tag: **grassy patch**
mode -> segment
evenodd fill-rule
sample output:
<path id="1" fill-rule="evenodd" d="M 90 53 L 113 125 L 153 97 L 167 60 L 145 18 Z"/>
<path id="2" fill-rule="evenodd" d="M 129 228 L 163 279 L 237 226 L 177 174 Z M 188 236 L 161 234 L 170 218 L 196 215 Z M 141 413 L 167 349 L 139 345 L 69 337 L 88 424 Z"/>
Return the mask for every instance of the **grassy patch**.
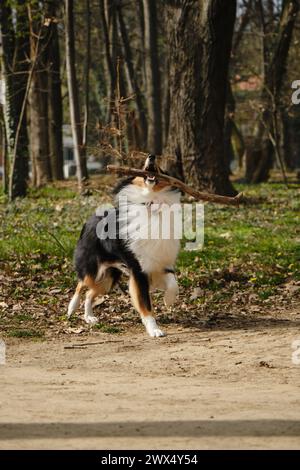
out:
<path id="1" fill-rule="evenodd" d="M 43 332 L 27 329 L 29 330 L 21 329 L 12 329 L 8 332 L 8 336 L 10 337 L 23 338 L 32 338 L 30 339 L 37 338 L 42 338 L 44 337 L 44 333 Z"/>
<path id="2" fill-rule="evenodd" d="M 262 291 L 258 292 L 258 295 L 261 300 L 265 300 L 267 299 L 276 293 L 276 290 L 271 288 L 267 288 L 269 289 L 260 290 Z"/>
<path id="3" fill-rule="evenodd" d="M 14 319 L 19 322 L 30 321 L 32 320 L 32 317 L 30 315 L 26 314 L 19 314 L 14 316 Z"/>
<path id="4" fill-rule="evenodd" d="M 102 323 L 99 323 L 93 326 L 94 329 L 99 330 L 104 333 L 115 334 L 119 333 L 122 331 L 119 327 L 111 325 L 107 325 Z"/>
<path id="5" fill-rule="evenodd" d="M 243 206 L 239 209 L 209 205 L 205 205 L 205 240 L 203 249 L 198 252 L 189 252 L 181 251 L 178 263 L 178 267 L 182 275 L 182 281 L 184 285 L 193 285 L 198 283 L 203 275 L 215 278 L 215 270 L 224 270 L 230 267 L 240 275 L 241 279 L 248 279 L 249 284 L 258 288 L 278 285 L 290 278 L 300 279 L 300 271 L 299 267 L 300 255 L 300 202 L 297 196 L 297 189 L 287 189 L 281 185 L 270 185 L 264 184 L 254 188 L 240 185 L 238 189 L 244 191 L 247 196 L 256 198 L 261 202 Z M 210 286 L 215 289 L 213 282 Z"/>

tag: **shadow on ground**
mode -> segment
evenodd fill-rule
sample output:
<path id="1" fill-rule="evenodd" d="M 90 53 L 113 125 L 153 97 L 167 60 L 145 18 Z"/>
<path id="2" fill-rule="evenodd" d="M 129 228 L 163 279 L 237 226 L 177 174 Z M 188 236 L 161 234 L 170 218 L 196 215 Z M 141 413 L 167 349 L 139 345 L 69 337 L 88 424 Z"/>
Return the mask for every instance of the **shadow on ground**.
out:
<path id="1" fill-rule="evenodd" d="M 76 423 L 69 422 L 63 423 L 2 423 L 0 426 L 0 440 L 27 439 L 54 438 L 115 437 L 191 437 L 216 436 L 229 437 L 234 436 L 245 437 L 249 436 L 258 437 L 269 437 L 300 436 L 300 420 L 261 419 L 259 420 L 220 420 L 216 421 L 210 420 L 178 421 L 127 422 L 117 422 L 109 423 L 105 422 L 87 423 L 82 422 Z"/>

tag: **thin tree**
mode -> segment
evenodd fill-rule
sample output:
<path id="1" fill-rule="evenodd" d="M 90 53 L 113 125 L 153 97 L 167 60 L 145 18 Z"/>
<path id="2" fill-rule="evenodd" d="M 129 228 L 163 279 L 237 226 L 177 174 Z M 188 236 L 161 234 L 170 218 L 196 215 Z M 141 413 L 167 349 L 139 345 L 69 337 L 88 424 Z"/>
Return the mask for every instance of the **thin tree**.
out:
<path id="1" fill-rule="evenodd" d="M 170 120 L 168 142 L 166 152 L 171 155 L 176 156 L 176 171 L 190 184 L 197 188 L 201 188 L 224 195 L 235 195 L 236 193 L 229 179 L 229 170 L 224 157 L 224 118 L 230 54 L 236 11 L 236 0 L 204 0 L 200 2 L 196 0 L 184 0 L 186 1 L 166 2 L 167 16 L 169 34 L 170 56 Z"/>
<path id="2" fill-rule="evenodd" d="M 247 152 L 246 167 L 246 181 L 253 183 L 259 183 L 268 179 L 270 170 L 273 165 L 273 160 L 274 152 L 279 164 L 283 168 L 281 156 L 278 150 L 279 144 L 279 138 L 278 119 L 283 81 L 286 73 L 287 61 L 297 14 L 299 10 L 299 0 L 283 0 L 278 32 L 273 50 L 270 50 L 267 35 L 264 6 L 262 0 L 256 0 L 256 4 L 261 26 L 263 69 L 263 82 L 261 99 L 262 105 L 262 111 L 259 116 L 252 145 L 250 147 Z"/>
<path id="3" fill-rule="evenodd" d="M 88 135 L 89 111 L 89 86 L 90 79 L 89 81 L 90 76 L 91 48 L 91 19 L 90 0 L 86 0 L 86 57 L 84 73 L 84 111 L 83 134 L 83 146 L 87 151 Z"/>
<path id="4" fill-rule="evenodd" d="M 150 0 L 143 0 L 144 8 L 145 34 L 145 47 L 144 45 L 145 55 L 146 85 L 148 106 L 148 124 L 147 145 L 147 149 L 150 153 L 161 154 L 162 150 L 162 130 L 161 87 L 160 65 L 158 51 L 158 47 L 157 14 L 156 1 Z"/>
<path id="5" fill-rule="evenodd" d="M 46 4 L 48 8 L 46 12 L 50 22 L 49 26 L 50 32 L 49 31 L 48 58 L 48 96 L 49 102 L 48 106 L 49 114 L 49 145 L 51 169 L 53 179 L 60 180 L 64 179 L 63 170 L 63 133 L 62 129 L 63 123 L 63 111 L 61 85 L 61 76 L 60 69 L 61 65 L 59 35 L 58 37 L 57 17 L 59 9 L 60 0 L 55 0 Z"/>
<path id="6" fill-rule="evenodd" d="M 245 149 L 245 142 L 241 131 L 237 125 L 235 118 L 236 103 L 230 79 L 228 77 L 228 82 L 225 114 L 224 135 L 225 157 L 228 167 L 230 167 L 231 161 L 238 157 L 238 164 L 240 169 L 242 168 Z M 234 34 L 231 52 L 232 63 L 234 63 L 236 54 L 242 40 L 244 34 L 250 22 L 253 11 L 253 4 L 254 0 L 243 0 L 243 10 L 240 14 L 238 24 Z"/>
<path id="7" fill-rule="evenodd" d="M 129 79 L 131 88 L 135 94 L 135 98 L 136 102 L 143 139 L 143 145 L 145 146 L 147 142 L 147 121 L 145 108 L 143 100 L 143 96 L 140 88 L 133 62 L 133 56 L 126 26 L 123 15 L 122 7 L 120 3 L 117 9 L 118 17 L 118 21 L 120 30 L 120 34 L 122 39 L 124 52 L 124 56 L 128 72 Z"/>
<path id="8" fill-rule="evenodd" d="M 44 6 L 36 2 L 32 2 L 28 7 L 30 38 L 30 52 L 31 64 L 35 59 L 36 65 L 32 73 L 32 77 L 29 95 L 29 109 L 30 119 L 29 124 L 30 134 L 30 153 L 32 168 L 33 184 L 38 187 L 43 185 L 52 179 L 51 170 L 48 127 L 49 128 L 48 115 L 48 47 L 50 40 L 50 31 L 45 15 Z M 38 34 L 41 28 L 40 35 Z"/>
<path id="9" fill-rule="evenodd" d="M 68 87 L 71 126 L 74 145 L 74 153 L 77 170 L 77 178 L 80 187 L 83 179 L 88 177 L 86 162 L 86 150 L 83 144 L 83 135 L 80 114 L 80 106 L 78 92 L 78 87 L 76 74 L 75 53 L 74 13 L 74 4 L 73 0 L 65 0 L 65 30 L 66 52 L 66 63 Z"/>
<path id="10" fill-rule="evenodd" d="M 28 175 L 28 140 L 26 122 L 26 93 L 29 65 L 29 46 L 28 25 L 26 0 L 17 0 L 14 13 L 7 2 L 1 2 L 0 7 L 0 16 L 2 49 L 3 53 L 1 59 L 2 74 L 5 85 L 5 96 L 4 111 L 5 129 L 7 149 L 7 160 L 9 175 L 9 186 L 8 184 L 9 199 L 12 200 L 19 196 L 26 196 Z"/>
<path id="11" fill-rule="evenodd" d="M 108 106 L 106 122 L 109 123 L 111 122 L 111 103 L 113 103 L 114 99 L 116 83 L 116 71 L 113 62 L 114 52 L 111 52 L 111 45 L 115 50 L 116 44 L 110 44 L 112 43 L 110 35 L 109 24 L 107 17 L 108 15 L 107 6 L 104 2 L 104 0 L 99 0 L 100 15 L 101 23 L 101 29 L 103 37 L 104 45 L 105 49 L 106 69 L 108 78 L 107 83 L 107 88 L 109 91 L 109 106 Z"/>

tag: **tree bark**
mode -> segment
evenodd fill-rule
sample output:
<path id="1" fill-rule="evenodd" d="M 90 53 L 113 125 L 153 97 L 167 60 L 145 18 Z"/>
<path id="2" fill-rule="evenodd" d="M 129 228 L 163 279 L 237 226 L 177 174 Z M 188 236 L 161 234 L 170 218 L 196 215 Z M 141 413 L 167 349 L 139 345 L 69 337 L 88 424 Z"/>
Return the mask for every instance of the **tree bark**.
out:
<path id="1" fill-rule="evenodd" d="M 110 90 L 115 88 L 115 72 L 113 66 L 112 58 L 110 50 L 110 41 L 108 23 L 106 15 L 104 0 L 100 0 L 99 3 L 100 11 L 101 23 L 103 34 L 105 49 L 105 53 L 107 68 L 109 73 L 110 81 Z"/>
<path id="2" fill-rule="evenodd" d="M 212 192 L 227 195 L 235 195 L 236 193 L 229 179 L 228 169 L 224 157 L 224 119 L 229 62 L 236 8 L 236 0 L 204 0 L 200 2 L 196 0 L 175 1 L 177 8 L 171 4 L 167 5 L 170 52 L 170 100 L 171 104 L 169 134 L 166 154 L 176 155 L 178 166 L 182 160 L 182 172 L 186 182 L 196 188 L 202 188 Z"/>
<path id="3" fill-rule="evenodd" d="M 87 153 L 88 134 L 89 112 L 89 87 L 91 52 L 91 17 L 90 4 L 90 0 L 86 0 L 86 59 L 84 73 L 84 112 L 83 135 L 83 145 Z"/>
<path id="4" fill-rule="evenodd" d="M 60 51 L 58 31 L 56 17 L 59 6 L 58 0 L 53 1 L 55 2 L 49 2 L 48 13 L 52 19 L 49 26 L 50 30 L 50 39 L 48 49 L 49 58 L 48 91 L 49 93 L 48 98 L 49 102 L 48 106 L 49 112 L 49 145 L 51 169 L 53 179 L 58 180 L 64 180 L 63 167 L 63 132 L 62 128 L 63 124 L 63 112 L 61 87 L 60 58 Z"/>
<path id="5" fill-rule="evenodd" d="M 147 149 L 150 153 L 161 154 L 162 150 L 162 133 L 161 96 L 161 84 L 160 67 L 157 42 L 157 18 L 156 1 L 150 0 L 143 0 L 144 8 L 145 32 L 145 54 L 146 76 L 146 84 L 148 107 L 148 124 L 147 145 Z"/>
<path id="6" fill-rule="evenodd" d="M 74 4 L 73 0 L 65 0 L 66 15 L 65 26 L 66 54 L 66 61 L 67 75 L 69 99 L 70 115 L 72 134 L 74 145 L 74 153 L 77 170 L 77 175 L 79 186 L 81 186 L 83 178 L 87 178 L 88 176 L 86 162 L 86 154 L 83 145 L 82 124 L 81 126 L 80 109 L 76 72 L 75 55 L 75 45 L 74 22 Z"/>
<path id="7" fill-rule="evenodd" d="M 30 14 L 29 22 L 30 24 L 30 53 L 31 63 L 37 62 L 33 72 L 29 95 L 29 104 L 30 122 L 29 126 L 30 132 L 30 155 L 35 178 L 34 184 L 39 187 L 51 180 L 51 169 L 49 145 L 48 124 L 48 48 L 50 37 L 48 27 L 40 24 L 43 20 L 41 12 L 34 10 L 29 10 Z M 38 36 L 38 30 L 42 28 L 41 37 Z"/>
<path id="8" fill-rule="evenodd" d="M 26 196 L 28 175 L 28 139 L 26 123 L 26 113 L 21 112 L 23 107 L 26 90 L 29 66 L 28 60 L 29 54 L 29 48 L 28 25 L 26 0 L 18 0 L 16 6 L 15 29 L 12 11 L 7 2 L 2 2 L 0 6 L 0 15 L 2 47 L 3 53 L 1 59 L 2 72 L 5 86 L 5 93 L 4 114 L 9 176 L 9 200 L 20 197 Z"/>
<path id="9" fill-rule="evenodd" d="M 2 163 L 3 171 L 2 182 L 2 186 L 4 194 L 7 194 L 8 190 L 8 171 L 7 150 L 7 145 L 6 132 L 4 114 L 4 110 L 2 105 L 0 103 L 0 128 L 1 126 L 0 135 L 1 141 Z"/>

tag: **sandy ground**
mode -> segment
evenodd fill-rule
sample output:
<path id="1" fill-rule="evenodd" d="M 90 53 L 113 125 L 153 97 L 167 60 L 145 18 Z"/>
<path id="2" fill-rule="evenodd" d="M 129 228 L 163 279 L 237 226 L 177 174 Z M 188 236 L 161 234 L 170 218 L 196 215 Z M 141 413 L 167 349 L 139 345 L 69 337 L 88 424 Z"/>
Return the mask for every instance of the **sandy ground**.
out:
<path id="1" fill-rule="evenodd" d="M 140 449 L 169 449 L 248 448 L 253 449 L 300 448 L 300 366 L 292 364 L 292 342 L 300 337 L 299 324 L 258 328 L 202 331 L 171 326 L 166 327 L 168 337 L 156 339 L 149 339 L 140 328 L 119 336 L 100 333 L 41 342 L 12 339 L 7 341 L 7 363 L 0 366 L 0 449 Z"/>

